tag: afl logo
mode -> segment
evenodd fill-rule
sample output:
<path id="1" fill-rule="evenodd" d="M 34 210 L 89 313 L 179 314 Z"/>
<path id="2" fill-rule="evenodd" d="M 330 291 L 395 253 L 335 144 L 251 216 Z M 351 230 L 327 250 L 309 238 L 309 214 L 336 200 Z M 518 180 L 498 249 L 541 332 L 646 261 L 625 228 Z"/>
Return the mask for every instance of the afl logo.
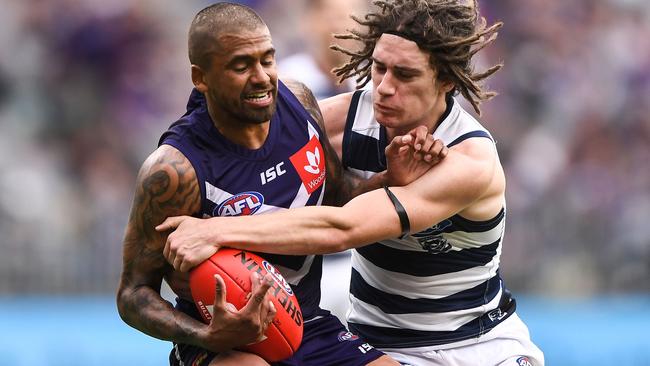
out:
<path id="1" fill-rule="evenodd" d="M 359 339 L 359 337 L 353 333 L 348 331 L 349 332 L 341 332 L 339 333 L 337 339 L 338 337 L 339 342 L 348 341 L 353 341 Z"/>
<path id="2" fill-rule="evenodd" d="M 262 193 L 250 191 L 237 194 L 220 203 L 213 211 L 213 216 L 234 216 L 251 215 L 258 211 L 262 206 L 264 202 L 264 198 Z"/>
<path id="3" fill-rule="evenodd" d="M 264 260 L 262 263 L 264 268 L 268 273 L 272 275 L 274 279 L 289 295 L 293 295 L 293 293 L 292 289 L 290 285 L 283 277 L 277 269 L 271 265 L 268 261 Z"/>

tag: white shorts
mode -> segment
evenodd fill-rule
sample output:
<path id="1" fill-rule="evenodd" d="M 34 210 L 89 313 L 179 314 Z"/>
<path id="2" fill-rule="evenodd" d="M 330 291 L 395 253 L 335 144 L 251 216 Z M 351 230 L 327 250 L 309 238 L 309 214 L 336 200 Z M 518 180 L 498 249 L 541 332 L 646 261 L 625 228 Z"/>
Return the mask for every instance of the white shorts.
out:
<path id="1" fill-rule="evenodd" d="M 440 349 L 440 346 L 432 347 L 398 348 L 381 348 L 380 350 L 388 354 L 403 365 L 414 366 L 544 366 L 544 356 L 541 350 L 531 341 L 528 328 L 515 313 L 484 335 L 475 339 L 473 343 L 451 348 Z"/>

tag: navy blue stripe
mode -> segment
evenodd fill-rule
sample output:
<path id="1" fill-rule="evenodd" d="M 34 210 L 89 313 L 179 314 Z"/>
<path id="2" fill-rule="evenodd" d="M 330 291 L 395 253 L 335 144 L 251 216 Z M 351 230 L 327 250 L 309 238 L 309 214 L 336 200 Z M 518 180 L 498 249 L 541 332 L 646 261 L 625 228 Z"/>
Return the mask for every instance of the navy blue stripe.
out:
<path id="1" fill-rule="evenodd" d="M 467 139 L 475 137 L 483 137 L 491 139 L 490 135 L 485 131 L 481 130 L 476 130 L 478 131 L 472 131 L 464 134 L 460 136 L 450 143 L 448 146 L 450 148 L 454 146 Z"/>
<path id="2" fill-rule="evenodd" d="M 380 267 L 386 270 L 396 272 L 417 276 L 429 276 L 460 271 L 474 267 L 482 266 L 490 262 L 496 254 L 501 238 L 494 243 L 477 248 L 466 249 L 444 253 L 432 254 L 425 252 L 402 250 L 395 249 L 378 243 L 355 249 L 361 255 L 367 260 Z"/>
<path id="3" fill-rule="evenodd" d="M 344 169 L 349 166 L 348 158 L 350 155 L 348 152 L 348 147 L 350 144 L 350 138 L 351 132 L 359 102 L 360 97 L 363 91 L 362 90 L 358 90 L 353 93 L 347 115 L 342 144 L 342 164 Z"/>
<path id="4" fill-rule="evenodd" d="M 379 133 L 380 131 L 378 150 L 380 166 L 385 170 L 387 166 L 386 158 L 385 153 L 385 149 L 388 145 L 386 128 L 384 126 L 380 125 L 379 126 L 380 128 Z"/>
<path id="5" fill-rule="evenodd" d="M 323 185 L 321 185 L 316 191 L 312 192 L 312 193 L 309 197 L 305 205 L 306 206 L 313 206 L 317 205 L 318 201 L 319 197 L 320 199 L 321 192 L 323 189 Z"/>
<path id="6" fill-rule="evenodd" d="M 395 328 L 372 326 L 349 322 L 348 325 L 350 331 L 361 336 L 372 345 L 376 347 L 381 347 L 402 348 L 440 345 L 464 340 L 476 337 L 486 333 L 514 313 L 514 307 L 502 318 L 493 320 L 486 314 L 465 324 L 454 331 L 424 331 L 407 329 Z"/>
<path id="7" fill-rule="evenodd" d="M 399 295 L 392 294 L 379 290 L 368 284 L 356 270 L 352 268 L 350 293 L 358 299 L 362 301 L 376 306 L 385 313 L 390 314 L 433 313 L 440 313 L 474 308 L 480 306 L 484 305 L 492 300 L 499 292 L 501 285 L 500 277 L 498 273 L 493 277 L 474 287 L 440 299 L 409 298 Z"/>
<path id="8" fill-rule="evenodd" d="M 379 140 L 372 137 L 349 131 L 350 139 L 347 155 L 344 157 L 347 161 L 347 167 L 349 167 L 365 171 L 379 172 L 383 171 L 387 168 L 382 162 L 383 149 L 381 149 Z"/>
<path id="9" fill-rule="evenodd" d="M 476 221 L 467 219 L 457 215 L 452 216 L 449 220 L 450 220 L 452 224 L 444 229 L 444 232 L 448 233 L 456 231 L 461 231 L 470 233 L 473 232 L 485 232 L 495 228 L 500 224 L 502 220 L 505 215 L 505 210 L 503 207 L 498 214 L 493 218 L 488 220 L 482 221 Z"/>

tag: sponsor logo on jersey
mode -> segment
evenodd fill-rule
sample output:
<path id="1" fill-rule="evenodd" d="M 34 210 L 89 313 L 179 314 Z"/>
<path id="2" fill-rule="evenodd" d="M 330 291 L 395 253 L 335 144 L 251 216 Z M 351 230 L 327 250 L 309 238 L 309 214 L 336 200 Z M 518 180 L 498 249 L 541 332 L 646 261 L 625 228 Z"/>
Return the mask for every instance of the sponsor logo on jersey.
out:
<path id="1" fill-rule="evenodd" d="M 411 235 L 416 238 L 416 239 L 423 249 L 432 254 L 446 253 L 451 250 L 452 246 L 443 236 L 444 229 L 452 225 L 451 220 L 445 220 L 429 228 L 417 233 Z"/>
<path id="2" fill-rule="evenodd" d="M 532 366 L 532 364 L 529 359 L 528 357 L 524 356 L 520 357 L 516 360 L 516 361 L 519 366 Z"/>
<path id="3" fill-rule="evenodd" d="M 267 261 L 265 259 L 262 264 L 263 264 L 264 269 L 273 276 L 274 280 L 290 295 L 294 295 L 292 289 L 290 285 L 284 278 L 278 270 Z"/>
<path id="4" fill-rule="evenodd" d="M 359 337 L 355 334 L 349 331 L 345 332 L 341 332 L 338 334 L 338 338 L 339 342 L 347 341 L 351 341 L 359 339 Z"/>
<path id="5" fill-rule="evenodd" d="M 508 312 L 505 312 L 498 308 L 491 311 L 487 314 L 489 319 L 494 322 L 495 321 L 503 319 L 504 317 L 508 315 Z"/>
<path id="6" fill-rule="evenodd" d="M 325 158 L 321 144 L 317 137 L 313 136 L 309 142 L 289 158 L 302 181 L 309 195 L 322 186 L 326 175 L 325 162 Z"/>
<path id="7" fill-rule="evenodd" d="M 258 192 L 251 191 L 245 192 L 234 195 L 220 203 L 213 211 L 213 216 L 234 216 L 251 215 L 258 211 L 262 206 L 264 202 L 264 198 L 262 194 Z"/>

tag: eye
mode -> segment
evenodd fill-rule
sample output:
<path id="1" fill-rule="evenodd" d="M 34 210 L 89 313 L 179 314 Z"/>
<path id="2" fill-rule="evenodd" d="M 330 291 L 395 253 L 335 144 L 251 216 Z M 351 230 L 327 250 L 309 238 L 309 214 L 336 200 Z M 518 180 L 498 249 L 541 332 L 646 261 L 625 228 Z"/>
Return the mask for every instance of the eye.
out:
<path id="1" fill-rule="evenodd" d="M 395 75 L 398 79 L 407 81 L 413 79 L 414 77 L 414 75 L 407 73 L 397 71 L 396 73 L 395 71 Z"/>
<path id="2" fill-rule="evenodd" d="M 386 67 L 383 65 L 379 64 L 375 62 L 374 64 L 373 62 L 373 68 L 374 68 L 376 72 L 381 73 L 385 73 L 386 71 Z"/>
<path id="3" fill-rule="evenodd" d="M 232 69 L 236 72 L 238 73 L 242 73 L 246 71 L 248 67 L 247 66 L 246 64 L 235 64 L 237 65 L 233 65 Z"/>
<path id="4" fill-rule="evenodd" d="M 264 66 L 270 66 L 274 65 L 275 61 L 274 58 L 270 58 L 262 60 L 261 64 Z"/>

